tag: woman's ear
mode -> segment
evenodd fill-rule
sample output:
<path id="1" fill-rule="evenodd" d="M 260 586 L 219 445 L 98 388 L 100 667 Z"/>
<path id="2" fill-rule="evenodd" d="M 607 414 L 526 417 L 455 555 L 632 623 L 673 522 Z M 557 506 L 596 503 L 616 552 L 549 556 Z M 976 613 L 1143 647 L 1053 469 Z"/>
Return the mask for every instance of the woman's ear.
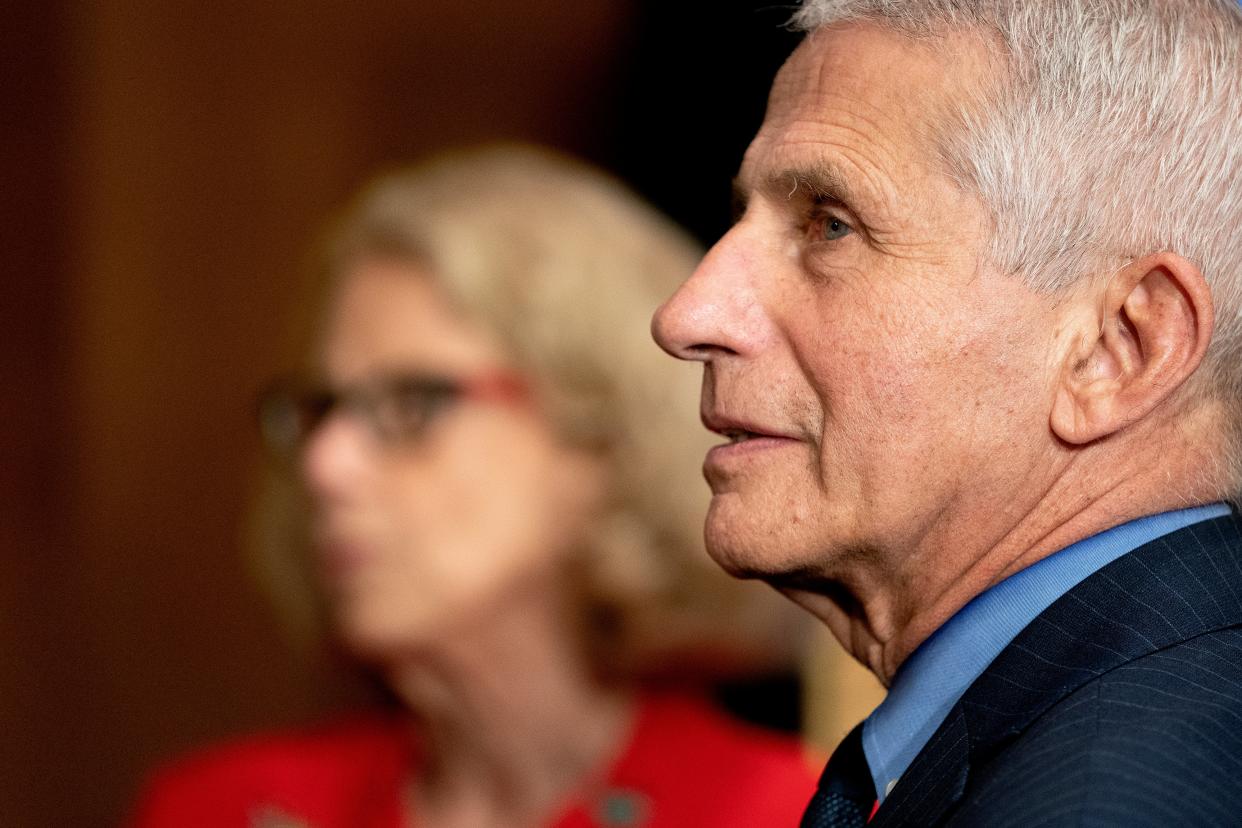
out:
<path id="1" fill-rule="evenodd" d="M 1172 252 L 1159 252 L 1137 259 L 1120 270 L 1103 287 L 1095 320 L 1099 326 L 1063 363 L 1049 422 L 1055 434 L 1069 444 L 1080 445 L 1107 436 L 1138 421 L 1171 396 L 1197 370 L 1210 343 L 1215 319 L 1210 288 L 1196 264 Z"/>

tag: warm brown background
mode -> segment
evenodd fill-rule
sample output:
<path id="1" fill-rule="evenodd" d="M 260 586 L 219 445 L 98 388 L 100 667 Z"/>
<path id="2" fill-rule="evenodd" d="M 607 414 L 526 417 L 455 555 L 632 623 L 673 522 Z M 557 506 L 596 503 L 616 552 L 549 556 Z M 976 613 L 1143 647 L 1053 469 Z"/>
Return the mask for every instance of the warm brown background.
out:
<path id="1" fill-rule="evenodd" d="M 763 90 L 793 38 L 777 28 L 785 11 L 755 12 L 756 3 L 680 4 L 631 0 L 366 1 L 273 0 L 263 3 L 64 0 L 14 6 L 1 30 L 4 276 L 0 286 L 0 681 L 0 823 L 7 825 L 115 825 L 149 764 L 196 744 L 234 732 L 304 719 L 330 702 L 331 690 L 313 682 L 285 647 L 240 558 L 240 521 L 259 458 L 250 418 L 252 395 L 280 363 L 279 320 L 287 316 L 304 249 L 327 213 L 375 169 L 445 146 L 491 138 L 521 138 L 553 144 L 613 168 L 706 239 L 727 221 L 729 178 L 762 111 Z"/>

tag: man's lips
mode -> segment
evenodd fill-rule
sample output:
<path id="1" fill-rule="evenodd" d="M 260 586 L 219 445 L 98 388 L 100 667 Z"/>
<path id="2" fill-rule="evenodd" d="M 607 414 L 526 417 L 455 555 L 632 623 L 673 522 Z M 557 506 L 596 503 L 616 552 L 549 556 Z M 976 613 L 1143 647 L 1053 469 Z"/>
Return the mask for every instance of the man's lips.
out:
<path id="1" fill-rule="evenodd" d="M 703 424 L 710 430 L 726 438 L 728 442 L 714 447 L 708 452 L 704 462 L 704 472 L 715 490 L 715 481 L 722 474 L 727 475 L 733 470 L 740 470 L 738 465 L 763 456 L 769 452 L 795 445 L 799 440 L 793 435 L 747 419 L 705 410 L 701 413 Z"/>
<path id="2" fill-rule="evenodd" d="M 797 438 L 784 432 L 741 418 L 704 410 L 701 414 L 702 423 L 709 430 L 727 438 L 731 446 L 755 440 L 792 440 Z"/>

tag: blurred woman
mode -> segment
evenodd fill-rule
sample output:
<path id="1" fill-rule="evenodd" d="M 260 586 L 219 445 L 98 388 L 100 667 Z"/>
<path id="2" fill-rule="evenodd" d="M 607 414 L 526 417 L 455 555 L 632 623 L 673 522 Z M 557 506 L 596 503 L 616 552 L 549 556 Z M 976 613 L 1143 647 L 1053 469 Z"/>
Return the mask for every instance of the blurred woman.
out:
<path id="1" fill-rule="evenodd" d="M 726 578 L 699 550 L 706 489 L 697 473 L 708 436 L 695 421 L 698 375 L 660 355 L 646 332 L 651 311 L 692 269 L 700 253 L 682 234 L 606 177 L 553 155 L 522 148 L 498 148 L 453 156 L 382 178 L 362 193 L 331 235 L 323 269 L 325 302 L 305 379 L 275 387 L 262 406 L 265 440 L 296 472 L 307 506 L 306 532 L 318 599 L 331 632 L 353 658 L 378 675 L 396 700 L 395 708 L 301 732 L 251 739 L 185 760 L 160 774 L 143 800 L 136 823 L 145 826 L 204 824 L 273 826 L 793 826 L 814 786 L 796 743 L 731 721 L 694 693 L 667 689 L 787 665 L 799 643 L 797 616 L 773 592 Z M 286 511 L 269 502 L 266 514 L 274 521 Z"/>

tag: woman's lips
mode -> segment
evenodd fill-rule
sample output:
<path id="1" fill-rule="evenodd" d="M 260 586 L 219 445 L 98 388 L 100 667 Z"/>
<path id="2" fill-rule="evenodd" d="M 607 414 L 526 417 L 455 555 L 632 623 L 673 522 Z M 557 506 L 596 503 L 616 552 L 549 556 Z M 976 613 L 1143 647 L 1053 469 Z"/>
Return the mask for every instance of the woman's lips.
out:
<path id="1" fill-rule="evenodd" d="M 336 540 L 318 544 L 318 560 L 321 574 L 327 583 L 337 583 L 351 576 L 368 563 L 373 557 L 364 545 L 356 542 Z"/>

